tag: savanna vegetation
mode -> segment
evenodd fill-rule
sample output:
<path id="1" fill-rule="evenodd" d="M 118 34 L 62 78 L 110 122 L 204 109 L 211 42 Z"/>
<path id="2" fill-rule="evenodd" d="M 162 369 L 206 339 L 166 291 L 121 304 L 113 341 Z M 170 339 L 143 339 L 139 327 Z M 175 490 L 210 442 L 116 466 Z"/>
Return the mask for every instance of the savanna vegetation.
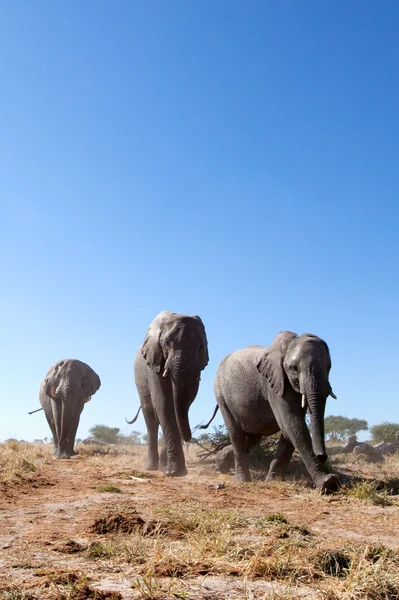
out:
<path id="1" fill-rule="evenodd" d="M 100 446 L 88 452 L 79 444 L 81 454 L 69 461 L 52 461 L 51 446 L 11 441 L 0 445 L 0 485 L 2 490 L 0 531 L 2 571 L 0 575 L 0 599 L 34 600 L 135 599 L 197 599 L 314 598 L 326 600 L 399 599 L 399 503 L 395 493 L 399 479 L 399 456 L 388 456 L 377 466 L 350 456 L 341 455 L 332 458 L 333 468 L 352 477 L 353 481 L 331 497 L 322 496 L 311 487 L 299 460 L 294 460 L 286 482 L 263 483 L 269 452 L 266 446 L 262 461 L 253 459 L 253 483 L 236 484 L 231 476 L 216 473 L 212 456 L 201 458 L 202 449 L 193 443 L 185 447 L 189 475 L 183 478 L 166 480 L 161 474 L 144 472 L 145 446 L 118 443 L 118 454 L 103 454 Z M 213 433 L 201 438 L 201 445 L 210 448 Z M 222 428 L 215 428 L 215 441 L 225 440 Z"/>

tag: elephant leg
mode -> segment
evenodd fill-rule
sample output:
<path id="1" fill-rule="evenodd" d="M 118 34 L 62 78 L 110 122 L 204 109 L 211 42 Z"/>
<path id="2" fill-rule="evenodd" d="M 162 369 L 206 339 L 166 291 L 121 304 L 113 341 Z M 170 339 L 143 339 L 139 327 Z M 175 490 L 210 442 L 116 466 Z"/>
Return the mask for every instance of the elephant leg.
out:
<path id="1" fill-rule="evenodd" d="M 160 470 L 164 471 L 166 469 L 167 465 L 167 455 L 166 448 L 164 445 L 161 447 L 161 451 L 159 457 L 159 466 Z"/>
<path id="2" fill-rule="evenodd" d="M 265 481 L 271 481 L 282 476 L 284 471 L 290 460 L 294 451 L 294 447 L 290 441 L 281 433 L 278 443 L 276 451 L 276 455 L 271 463 L 268 474 Z"/>
<path id="3" fill-rule="evenodd" d="M 159 469 L 158 439 L 159 423 L 154 407 L 152 396 L 150 391 L 147 373 L 147 366 L 143 360 L 139 365 L 135 364 L 135 380 L 140 399 L 141 406 L 146 426 L 148 438 L 147 446 L 148 444 L 146 470 L 151 471 L 155 471 Z"/>
<path id="4" fill-rule="evenodd" d="M 148 455 L 146 467 L 146 470 L 151 471 L 155 471 L 160 468 L 159 464 L 158 441 L 159 422 L 154 412 L 150 410 L 144 410 L 143 413 L 146 424 L 147 431 L 148 437 Z"/>
<path id="5" fill-rule="evenodd" d="M 70 458 L 67 445 L 67 439 L 65 433 L 65 428 L 63 425 L 65 415 L 64 414 L 64 404 L 59 400 L 51 399 L 52 418 L 54 423 L 55 435 L 54 440 L 56 440 L 54 458 L 57 459 Z"/>
<path id="6" fill-rule="evenodd" d="M 81 411 L 83 406 L 80 406 L 76 403 L 57 400 L 52 399 L 52 407 L 55 425 L 58 441 L 58 446 L 55 455 L 55 459 L 67 459 L 71 458 L 71 451 L 75 440 L 75 436 L 71 437 L 71 433 L 76 433 Z"/>
<path id="7" fill-rule="evenodd" d="M 79 411 L 73 415 L 70 421 L 68 434 L 67 435 L 67 450 L 71 457 L 77 454 L 74 449 L 75 440 L 78 427 L 80 421 L 80 417 L 81 411 Z M 82 408 L 83 411 L 83 405 Z"/>
<path id="8" fill-rule="evenodd" d="M 269 400 L 274 414 L 281 431 L 284 435 L 298 451 L 315 485 L 323 492 L 334 491 L 340 487 L 339 478 L 335 475 L 327 474 L 321 463 L 319 461 L 313 451 L 312 442 L 308 428 L 305 422 L 304 415 L 293 408 L 291 402 L 279 400 L 277 403 Z"/>
<path id="9" fill-rule="evenodd" d="M 47 416 L 47 414 L 46 413 L 46 418 L 51 431 L 53 437 L 54 451 L 54 455 L 56 455 L 58 450 L 58 439 L 54 421 Z"/>
<path id="10" fill-rule="evenodd" d="M 45 417 L 52 434 L 53 441 L 54 447 L 54 456 L 57 452 L 58 446 L 58 439 L 53 413 L 51 402 L 51 400 L 41 389 L 39 397 L 41 405 L 44 411 Z"/>
<path id="11" fill-rule="evenodd" d="M 163 435 L 167 458 L 164 472 L 166 476 L 183 476 L 187 474 L 181 440 L 176 418 L 173 399 L 173 392 L 171 380 L 167 377 L 163 377 L 153 374 L 149 379 L 151 395 L 158 420 L 161 426 Z"/>
<path id="12" fill-rule="evenodd" d="M 234 419 L 234 418 L 221 395 L 219 395 L 217 401 L 224 419 L 229 435 L 234 455 L 235 469 L 235 477 L 237 481 L 243 482 L 250 481 L 251 479 L 249 468 L 249 462 L 247 434 L 240 429 Z"/>

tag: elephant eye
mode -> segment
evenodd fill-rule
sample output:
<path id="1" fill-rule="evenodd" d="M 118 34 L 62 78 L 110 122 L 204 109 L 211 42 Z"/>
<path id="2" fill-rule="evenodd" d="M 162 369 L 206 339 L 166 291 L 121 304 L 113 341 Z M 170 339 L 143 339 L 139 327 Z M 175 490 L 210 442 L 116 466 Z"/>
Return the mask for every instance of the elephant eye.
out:
<path id="1" fill-rule="evenodd" d="M 297 365 L 293 364 L 292 364 L 290 368 L 291 368 L 292 371 L 296 373 L 298 372 L 298 368 Z"/>

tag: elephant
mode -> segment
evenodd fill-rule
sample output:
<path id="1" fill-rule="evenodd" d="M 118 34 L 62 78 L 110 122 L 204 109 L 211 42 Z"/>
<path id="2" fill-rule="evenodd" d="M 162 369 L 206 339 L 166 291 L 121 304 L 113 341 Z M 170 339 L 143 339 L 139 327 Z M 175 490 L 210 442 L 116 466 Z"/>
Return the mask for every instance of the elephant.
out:
<path id="1" fill-rule="evenodd" d="M 248 450 L 260 441 L 262 436 L 281 432 L 275 457 L 271 464 L 266 481 L 281 477 L 296 448 L 315 484 L 323 492 L 333 491 L 339 488 L 340 482 L 336 475 L 328 474 L 324 463 L 327 459 L 324 437 L 324 414 L 328 395 L 336 398 L 328 381 L 331 362 L 328 346 L 322 339 L 312 334 L 299 335 L 289 331 L 282 331 L 276 337 L 270 347 L 252 346 L 233 352 L 223 359 L 218 368 L 214 385 L 215 395 L 229 433 L 231 444 L 218 461 L 228 469 L 229 461 L 234 454 L 236 480 L 249 482 Z M 312 438 L 304 418 L 309 408 Z"/>
<path id="2" fill-rule="evenodd" d="M 230 470 L 234 468 L 235 464 L 234 457 L 234 453 L 231 445 L 229 445 L 216 452 L 215 459 L 217 470 L 224 474 L 228 474 Z"/>
<path id="3" fill-rule="evenodd" d="M 191 439 L 191 431 L 188 416 L 188 411 L 198 392 L 201 372 L 209 362 L 207 337 L 202 320 L 197 316 L 191 316 L 164 311 L 155 317 L 147 331 L 144 341 L 136 353 L 134 364 L 134 375 L 148 434 L 148 458 L 146 469 L 151 471 L 161 469 L 166 476 L 183 476 L 187 474 L 181 439 L 187 442 Z M 158 451 L 158 430 L 161 425 L 165 447 L 160 459 Z"/>
<path id="4" fill-rule="evenodd" d="M 99 376 L 87 364 L 75 359 L 66 359 L 57 362 L 50 368 L 40 386 L 39 399 L 52 433 L 54 442 L 55 459 L 67 459 L 76 454 L 74 450 L 75 439 L 81 413 L 85 405 L 100 387 L 101 383 Z"/>

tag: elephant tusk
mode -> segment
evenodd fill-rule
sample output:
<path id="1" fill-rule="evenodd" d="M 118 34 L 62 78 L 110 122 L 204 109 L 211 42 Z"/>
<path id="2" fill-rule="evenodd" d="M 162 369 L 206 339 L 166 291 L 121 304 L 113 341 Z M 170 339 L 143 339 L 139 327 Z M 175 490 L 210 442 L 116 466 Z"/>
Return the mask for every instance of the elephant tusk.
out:
<path id="1" fill-rule="evenodd" d="M 163 373 L 163 377 L 167 377 L 168 375 L 168 371 L 166 368 Z"/>
<path id="2" fill-rule="evenodd" d="M 90 402 L 89 401 L 91 400 L 91 396 L 86 397 L 83 401 L 84 401 L 84 403 Z"/>
<path id="3" fill-rule="evenodd" d="M 51 397 L 54 397 L 56 393 L 55 386 L 52 386 L 50 391 L 51 395 Z"/>
<path id="4" fill-rule="evenodd" d="M 337 397 L 331 389 L 329 396 L 330 395 L 333 399 L 337 400 Z"/>
<path id="5" fill-rule="evenodd" d="M 305 408 L 306 406 L 306 397 L 304 393 L 302 396 L 302 400 L 301 404 L 302 408 Z"/>

